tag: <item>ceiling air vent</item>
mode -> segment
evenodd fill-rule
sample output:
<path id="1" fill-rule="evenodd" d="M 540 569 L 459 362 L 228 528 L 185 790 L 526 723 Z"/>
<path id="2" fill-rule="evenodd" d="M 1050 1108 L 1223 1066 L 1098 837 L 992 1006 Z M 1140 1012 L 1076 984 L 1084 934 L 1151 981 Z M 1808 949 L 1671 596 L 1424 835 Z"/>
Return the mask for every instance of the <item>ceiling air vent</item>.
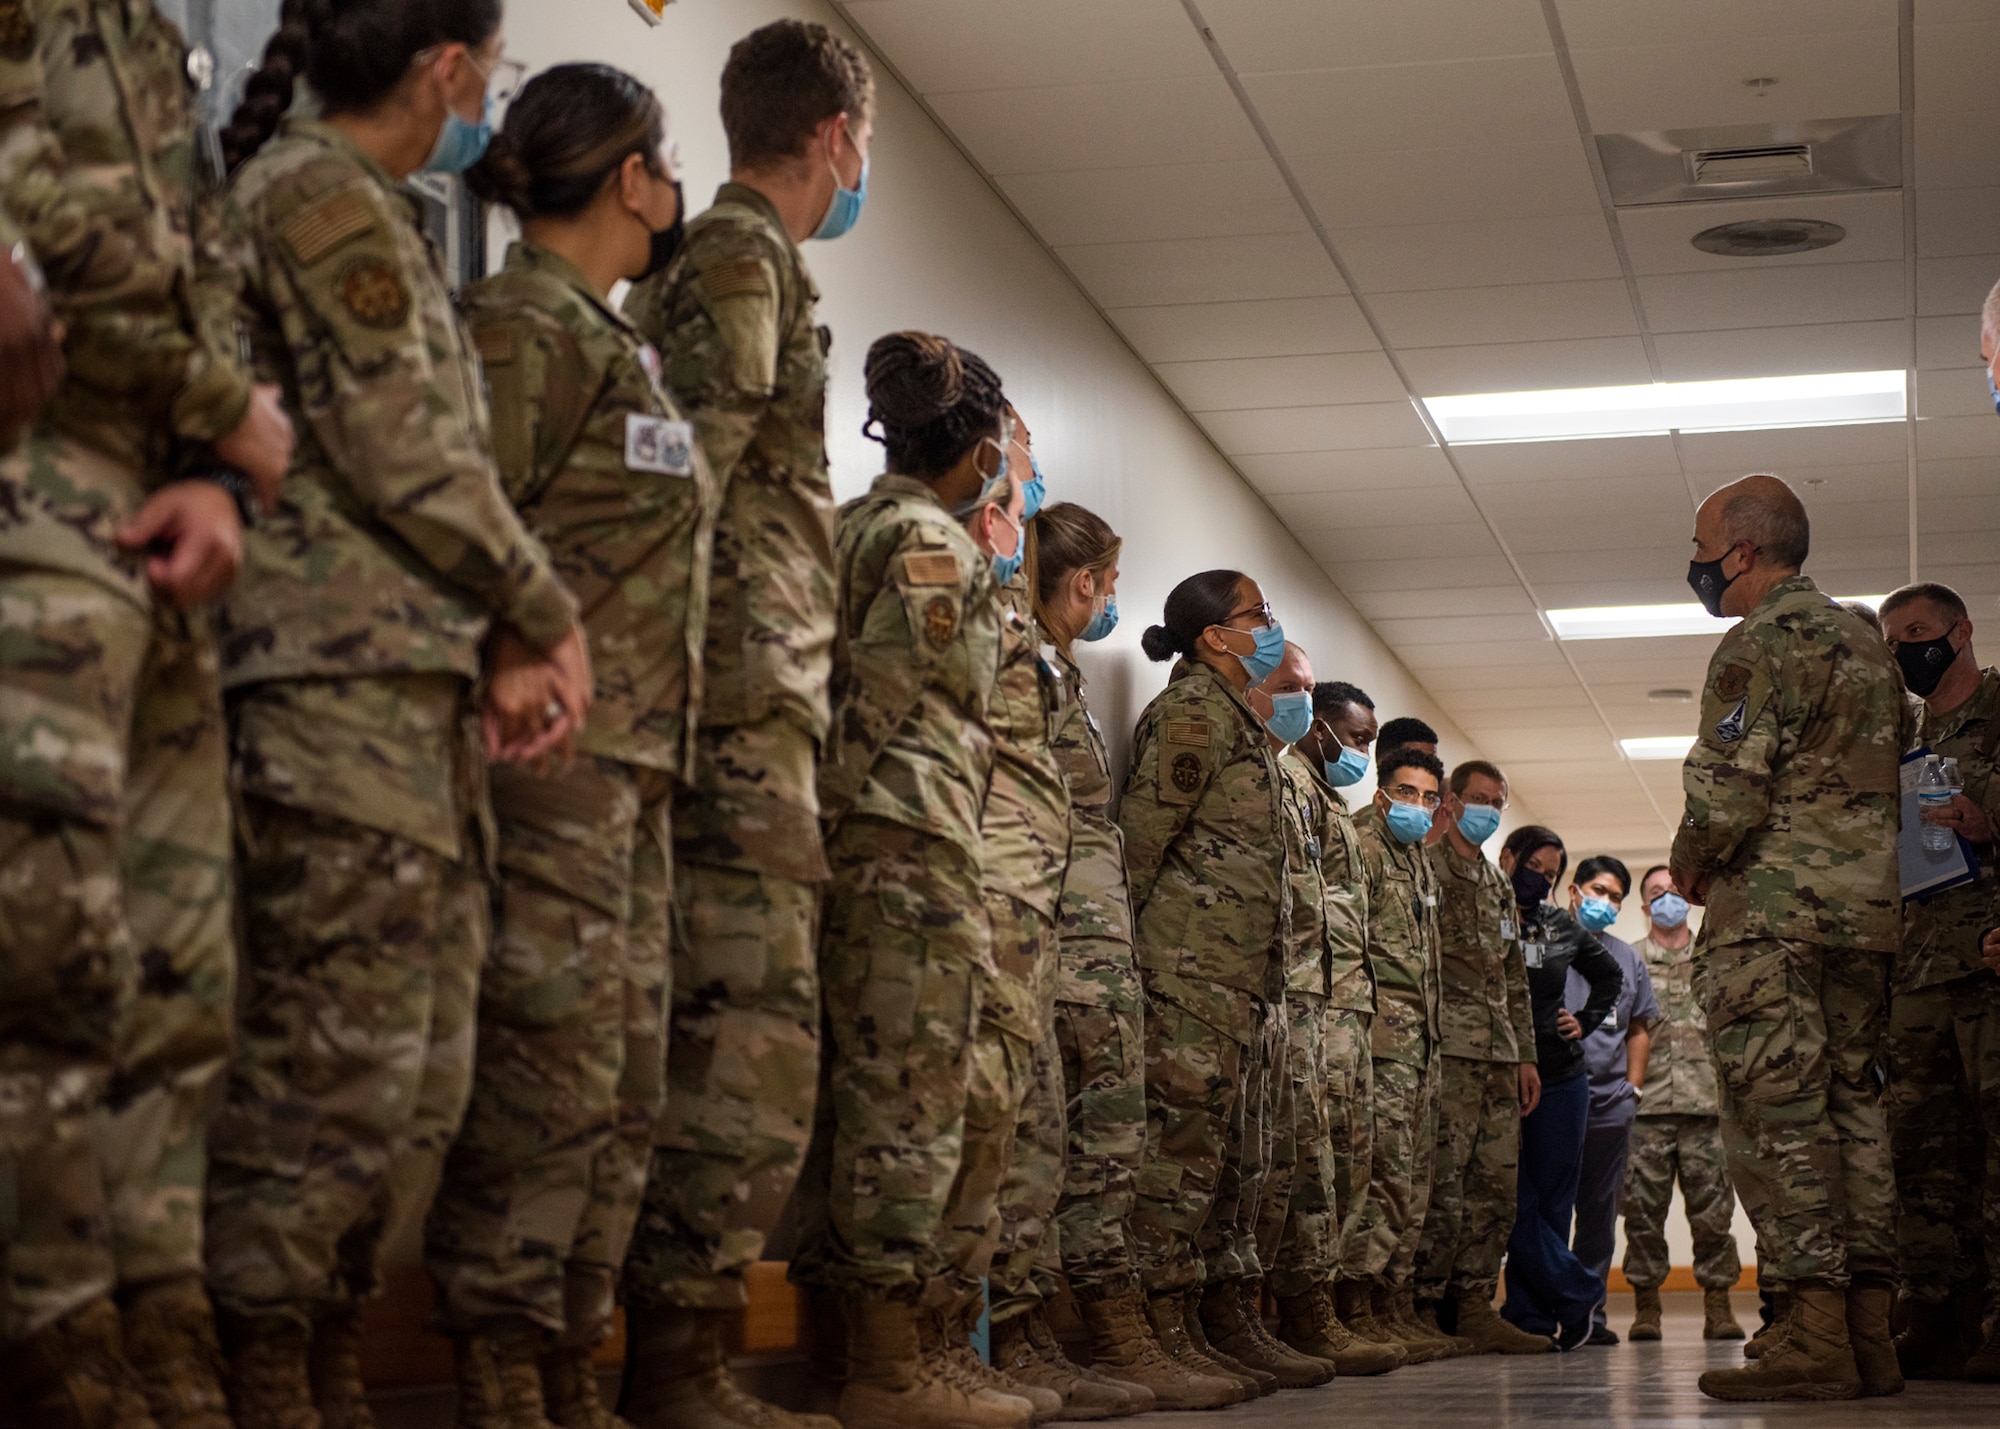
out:
<path id="1" fill-rule="evenodd" d="M 1594 135 L 1614 203 L 1620 207 L 1894 188 L 1902 186 L 1901 116 L 1893 114 L 1840 119 L 1787 121 L 1771 124 Z"/>
<path id="2" fill-rule="evenodd" d="M 1687 167 L 1692 183 L 1703 186 L 1765 184 L 1771 181 L 1809 177 L 1814 170 L 1810 145 L 1802 143 L 1699 150 L 1687 155 Z"/>

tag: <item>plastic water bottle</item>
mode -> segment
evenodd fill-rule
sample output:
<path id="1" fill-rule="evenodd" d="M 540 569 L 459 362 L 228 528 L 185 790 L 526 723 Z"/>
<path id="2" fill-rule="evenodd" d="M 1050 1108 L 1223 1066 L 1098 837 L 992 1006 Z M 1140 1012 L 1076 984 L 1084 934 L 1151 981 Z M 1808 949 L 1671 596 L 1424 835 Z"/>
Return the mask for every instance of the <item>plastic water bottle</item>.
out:
<path id="1" fill-rule="evenodd" d="M 1940 760 L 1946 787 L 1955 796 L 1963 792 L 1963 785 L 1957 757 L 1943 756 Z"/>
<path id="2" fill-rule="evenodd" d="M 1917 791 L 1920 811 L 1941 810 L 1949 806 L 1953 795 L 1939 756 L 1932 755 L 1926 757 L 1918 778 Z M 1954 847 L 1955 836 L 1949 828 L 1926 820 L 1921 831 L 1921 845 L 1927 852 L 1946 853 Z"/>

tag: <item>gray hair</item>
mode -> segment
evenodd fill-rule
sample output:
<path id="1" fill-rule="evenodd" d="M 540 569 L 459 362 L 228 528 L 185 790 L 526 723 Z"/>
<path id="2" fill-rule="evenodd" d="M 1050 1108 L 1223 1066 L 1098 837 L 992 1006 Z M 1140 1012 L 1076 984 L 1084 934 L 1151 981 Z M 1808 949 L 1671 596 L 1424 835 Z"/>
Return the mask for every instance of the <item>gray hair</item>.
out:
<path id="1" fill-rule="evenodd" d="M 1758 473 L 1741 479 L 1724 499 L 1720 514 L 1723 535 L 1731 545 L 1747 540 L 1777 566 L 1800 569 L 1808 557 L 1810 545 L 1809 519 L 1802 503 L 1783 478 L 1767 473 Z"/>
<path id="2" fill-rule="evenodd" d="M 2000 337 L 2000 282 L 1996 282 L 1984 301 L 1982 309 L 1982 336 Z"/>

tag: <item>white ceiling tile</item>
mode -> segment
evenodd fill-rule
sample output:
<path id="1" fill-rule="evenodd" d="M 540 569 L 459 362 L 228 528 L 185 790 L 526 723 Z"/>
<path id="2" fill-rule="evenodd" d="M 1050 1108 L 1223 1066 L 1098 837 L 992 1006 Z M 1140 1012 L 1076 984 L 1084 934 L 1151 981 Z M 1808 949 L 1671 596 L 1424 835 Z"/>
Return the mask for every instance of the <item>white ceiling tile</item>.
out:
<path id="1" fill-rule="evenodd" d="M 1944 24 L 1991 21 L 1992 15 L 1990 0 L 1915 0 L 1914 11 L 1915 24 L 1919 27 Z"/>
<path id="2" fill-rule="evenodd" d="M 1995 416 L 1994 400 L 1986 370 L 1981 368 L 1918 372 L 1916 384 L 1918 414 L 1920 419 L 1979 416 L 1990 419 Z"/>
<path id="3" fill-rule="evenodd" d="M 1461 666 L 1443 666 L 1424 671 L 1421 684 L 1449 710 L 1452 694 L 1469 689 L 1485 692 L 1508 690 L 1536 691 L 1556 684 L 1574 686 L 1574 679 L 1565 668 L 1535 664 L 1514 668 L 1504 664 L 1489 667 Z"/>
<path id="4" fill-rule="evenodd" d="M 1923 24 L 1916 27 L 1913 38 L 1917 103 L 1927 110 L 1971 110 L 1992 102 L 1994 64 L 2000 57 L 2000 23 L 1993 23 L 1990 13 L 1986 23 Z"/>
<path id="5" fill-rule="evenodd" d="M 1793 120 L 1894 113 L 1901 107 L 1897 36 L 1893 26 L 1886 29 L 1757 36 L 1743 35 L 1678 44 L 1571 50 L 1592 129 L 1599 133 L 1778 123 Z M 1760 94 L 1743 81 L 1758 76 L 1776 76 L 1780 81 Z"/>
<path id="6" fill-rule="evenodd" d="M 1985 366 L 1985 361 L 1980 354 L 1980 317 L 1976 314 L 1961 314 L 1938 317 L 1920 317 L 1916 321 L 1917 368 L 1922 369 L 1941 369 L 1970 366 Z"/>
<path id="7" fill-rule="evenodd" d="M 1575 757 L 1588 754 L 1606 756 L 1616 752 L 1611 737 L 1599 721 L 1553 724 L 1513 732 L 1493 731 L 1480 736 L 1480 745 L 1485 758 L 1506 765 L 1517 759 L 1544 755 L 1553 747 Z M 1586 797 L 1589 806 L 1594 812 L 1602 810 L 1604 790 L 1592 780 L 1593 789 Z M 1539 805 L 1539 794 L 1533 796 Z"/>
<path id="8" fill-rule="evenodd" d="M 1995 546 L 1994 534 L 1989 531 L 1956 531 L 1923 535 L 1920 540 L 1920 561 L 1941 566 L 1982 563 L 1991 559 Z"/>
<path id="9" fill-rule="evenodd" d="M 1658 545 L 1552 552 L 1530 552 L 1516 556 L 1529 581 L 1539 591 L 1542 582 L 1585 583 L 1596 580 L 1628 580 L 1638 576 L 1665 578 L 1685 575 L 1692 523 L 1690 518 L 1688 533 L 1661 532 Z M 1610 642 L 1580 642 L 1584 644 L 1604 644 Z"/>
<path id="10" fill-rule="evenodd" d="M 1193 414 L 1226 455 L 1374 448 L 1393 445 L 1421 446 L 1429 441 L 1428 434 L 1407 402 L 1380 403 L 1204 412 Z"/>
<path id="11" fill-rule="evenodd" d="M 1898 453 L 1896 459 L 1871 462 L 1822 465 L 1782 462 L 1784 479 L 1790 483 L 1813 513 L 1830 505 L 1854 502 L 1869 502 L 1906 495 L 1908 480 L 1908 460 L 1901 448 L 1902 432 L 1897 430 Z M 1696 472 L 1694 478 L 1705 487 L 1711 482 L 1707 475 Z"/>
<path id="12" fill-rule="evenodd" d="M 1404 559 L 1391 560 L 1348 558 L 1328 564 L 1329 573 L 1344 590 L 1360 593 L 1379 593 L 1418 590 L 1470 589 L 1500 584 L 1517 584 L 1513 571 L 1503 555 L 1492 554 L 1460 558 L 1449 562 L 1415 562 Z M 1372 554 L 1380 556 L 1379 546 Z"/>
<path id="13" fill-rule="evenodd" d="M 1331 493 L 1273 494 L 1268 502 L 1290 530 L 1304 538 L 1312 533 L 1349 527 L 1426 526 L 1431 523 L 1466 524 L 1479 522 L 1479 514 L 1461 488 L 1455 485 L 1423 489 L 1420 497 L 1401 487 Z"/>
<path id="14" fill-rule="evenodd" d="M 1631 508 L 1591 504 L 1586 496 L 1547 504 L 1531 515 L 1502 515 L 1489 511 L 1516 558 L 1563 553 L 1586 552 L 1595 554 L 1625 549 L 1643 549 L 1650 557 L 1662 538 L 1679 541 L 1692 533 L 1693 514 L 1684 495 L 1677 502 L 1669 495 Z"/>
<path id="15" fill-rule="evenodd" d="M 1500 614 L 1533 615 L 1533 606 L 1526 594 L 1517 584 L 1462 588 L 1441 588 L 1358 594 L 1351 597 L 1358 611 L 1372 621 L 1391 618 L 1442 617 Z M 1571 700 L 1581 699 L 1581 695 L 1570 695 Z M 1461 700 L 1461 711 L 1468 706 Z"/>
<path id="16" fill-rule="evenodd" d="M 1823 567 L 1829 563 L 1828 552 L 1841 543 L 1906 532 L 1908 524 L 1908 504 L 1906 490 L 1897 490 L 1880 500 L 1822 504 L 1815 504 L 1809 512 L 1815 565 Z"/>
<path id="17" fill-rule="evenodd" d="M 1457 484 L 1457 478 L 1443 452 L 1435 446 L 1408 446 L 1391 448 L 1242 455 L 1234 458 L 1237 467 L 1251 484 L 1268 496 L 1298 493 L 1375 490 L 1384 488 L 1419 489 Z"/>
<path id="18" fill-rule="evenodd" d="M 1835 321 L 1863 321 L 1901 316 L 1905 309 L 1905 275 L 1902 263 L 1868 263 L 1642 276 L 1637 281 L 1651 327 L 1658 332 L 1712 330 Z"/>
<path id="19" fill-rule="evenodd" d="M 1638 327 L 1624 282 L 1613 280 L 1377 294 L 1368 301 L 1390 342 L 1399 348 L 1590 338 L 1637 334 Z"/>
<path id="20" fill-rule="evenodd" d="M 1680 468 L 1671 438 L 1663 436 L 1484 445 L 1454 448 L 1454 457 L 1477 491 L 1499 484 L 1559 480 L 1589 480 L 1610 477 L 1666 477 L 1678 479 Z"/>
<path id="21" fill-rule="evenodd" d="M 1924 316 L 1979 312 L 1987 295 L 2000 277 L 2000 252 L 1981 255 L 1917 260 L 1917 313 Z"/>
<path id="22" fill-rule="evenodd" d="M 1227 163 L 1012 174 L 996 181 L 1046 244 L 1059 248 L 1075 245 L 1257 234 L 1305 233 L 1309 224 L 1269 157 Z M 1202 194 L 1203 202 L 1189 203 L 1190 194 Z"/>
<path id="23" fill-rule="evenodd" d="M 1089 293 L 1104 307 L 1326 296 L 1345 292 L 1345 285 L 1317 239 L 1308 233 L 1075 246 L 1056 251 Z"/>
<path id="24" fill-rule="evenodd" d="M 1944 499 L 1969 496 L 1985 499 L 2000 498 L 2000 464 L 1986 457 L 1927 458 L 1919 461 L 1918 488 L 1920 502 L 1934 498 Z"/>
<path id="25" fill-rule="evenodd" d="M 1805 7 L 1792 0 L 1681 0 L 1666 6 L 1655 0 L 1557 0 L 1567 41 L 1574 47 L 1586 48 L 1699 42 L 1718 39 L 1863 29 L 1893 28 L 1898 22 L 1898 0 L 1817 0 Z M 1980 4 L 1984 0 L 1959 0 L 1959 4 Z"/>
<path id="26" fill-rule="evenodd" d="M 1903 199 L 1900 190 L 1844 195 L 1804 195 L 1748 201 L 1664 204 L 1622 209 L 1618 216 L 1634 271 L 1639 274 L 1714 271 L 1743 272 L 1826 263 L 1903 260 Z M 1703 252 L 1692 245 L 1693 236 L 1709 227 L 1758 219 L 1808 219 L 1840 224 L 1847 233 L 1840 243 L 1811 253 L 1752 258 L 1731 258 Z"/>
<path id="27" fill-rule="evenodd" d="M 1643 342 L 1637 336 L 1552 342 L 1399 349 L 1398 357 L 1420 395 L 1436 396 L 1499 391 L 1516 391 L 1643 383 L 1652 380 Z"/>
<path id="28" fill-rule="evenodd" d="M 1328 403 L 1391 402 L 1406 400 L 1404 389 L 1384 354 L 1375 352 L 1156 364 L 1154 370 L 1190 411 L 1323 405 Z"/>
<path id="29" fill-rule="evenodd" d="M 1920 421 L 1916 424 L 1918 457 L 1920 461 L 1951 458 L 2000 456 L 2000 419 L 1990 413 L 1982 416 L 1954 417 Z"/>
<path id="30" fill-rule="evenodd" d="M 1915 197 L 1917 250 L 1920 259 L 2000 252 L 2000 187 L 1951 188 L 1918 190 Z"/>
<path id="31" fill-rule="evenodd" d="M 1262 142 L 1223 76 L 1211 74 L 1152 80 L 937 93 L 929 98 L 939 117 L 990 174 L 1165 164 L 1215 163 L 1266 157 Z"/>
<path id="32" fill-rule="evenodd" d="M 1633 533 L 1650 533 L 1653 522 L 1664 521 L 1678 526 L 1693 510 L 1684 483 L 1677 473 L 1618 476 L 1600 473 L 1584 477 L 1553 477 L 1500 484 L 1480 483 L 1477 489 L 1481 505 L 1510 537 L 1521 523 L 1527 522 L 1580 531 L 1577 544 L 1630 545 Z M 1604 541 L 1604 535 L 1622 530 L 1622 538 Z"/>
<path id="33" fill-rule="evenodd" d="M 1501 692 L 1474 690 L 1465 692 L 1454 701 L 1454 711 L 1464 723 L 1496 724 L 1512 728 L 1506 721 L 1515 711 L 1528 711 L 1532 714 L 1546 714 L 1557 711 L 1570 713 L 1592 709 L 1588 694 L 1572 681 L 1531 692 Z"/>
<path id="34" fill-rule="evenodd" d="M 1920 534 L 1928 535 L 1966 531 L 2000 532 L 2000 503 L 1989 496 L 1920 497 L 1918 505 L 1918 523 Z"/>
<path id="35" fill-rule="evenodd" d="M 1403 0 L 1392 6 L 1372 0 L 1203 0 L 1200 12 L 1239 73 L 1385 65 L 1549 51 L 1552 45 L 1538 5 L 1529 0 L 1487 0 L 1471 5 L 1462 0 Z"/>
<path id="36" fill-rule="evenodd" d="M 1879 371 L 1908 365 L 1908 327 L 1902 319 L 1886 319 L 1873 322 L 1745 328 L 1712 332 L 1659 333 L 1653 341 L 1665 381 L 1688 381 L 1801 374 L 1815 372 Z"/>
<path id="37" fill-rule="evenodd" d="M 1892 568 L 1907 559 L 1907 523 L 1900 520 L 1891 531 L 1875 536 L 1848 536 L 1814 540 L 1806 571 L 1832 595 L 1875 593 L 1851 590 L 1840 573 L 1857 568 Z"/>
<path id="38" fill-rule="evenodd" d="M 1410 656 L 1423 647 L 1493 641 L 1546 643 L 1550 637 L 1538 618 L 1531 613 L 1436 617 L 1406 617 L 1382 619 L 1372 622 L 1377 632 L 1400 653 Z"/>
<path id="39" fill-rule="evenodd" d="M 1553 55 L 1533 55 L 1368 69 L 1320 70 L 1246 77 L 1243 83 L 1278 144 L 1289 157 L 1347 151 L 1450 148 L 1478 144 L 1505 146 L 1576 139 L 1575 123 Z"/>
<path id="40" fill-rule="evenodd" d="M 2000 111 L 1990 105 L 1980 111 L 1932 111 L 1926 106 L 1920 107 L 1915 120 L 1916 182 L 1919 188 L 1988 187 L 2000 169 Z"/>
<path id="41" fill-rule="evenodd" d="M 1577 582 L 1554 579 L 1537 580 L 1536 591 L 1546 609 L 1686 602 L 1694 598 L 1684 580 L 1684 563 L 1681 572 L 1659 575 L 1643 580 L 1604 580 Z"/>
<path id="42" fill-rule="evenodd" d="M 1548 677 L 1568 674 L 1554 643 L 1544 638 L 1540 640 L 1480 641 L 1414 646 L 1397 650 L 1406 665 L 1422 679 L 1432 671 L 1443 669 L 1457 670 L 1503 666 L 1519 669 L 1540 669 Z"/>
<path id="43" fill-rule="evenodd" d="M 1212 360 L 1232 358 L 1379 351 L 1379 347 L 1352 297 L 1342 296 L 1111 309 L 1107 315 L 1148 362 Z"/>
<path id="44" fill-rule="evenodd" d="M 1600 203 L 1585 155 L 1573 135 L 1563 141 L 1505 147 L 1346 152 L 1299 157 L 1293 161 L 1294 172 L 1322 222 L 1332 228 L 1459 221 L 1534 218 L 1568 214 L 1600 214 Z"/>
<path id="45" fill-rule="evenodd" d="M 842 11 L 883 52 L 893 58 L 899 71 L 920 92 L 1085 84 L 1148 78 L 1204 78 L 1215 74 L 1213 61 L 1180 5 L 1166 0 L 1018 0 L 1000 7 L 983 0 L 847 0 Z"/>
<path id="46" fill-rule="evenodd" d="M 1348 229 L 1332 233 L 1335 244 L 1363 293 L 1473 287 L 1614 278 L 1620 273 L 1616 254 L 1601 214 L 1541 218 Z"/>
<path id="47" fill-rule="evenodd" d="M 1419 542 L 1423 559 L 1437 563 L 1490 556 L 1498 549 L 1485 525 L 1476 522 L 1430 525 L 1411 532 L 1412 543 Z M 1324 562 L 1364 561 L 1382 553 L 1384 538 L 1381 528 L 1365 527 L 1348 529 L 1332 528 L 1300 534 L 1301 545 Z"/>
<path id="48" fill-rule="evenodd" d="M 1900 422 L 1846 426 L 1689 434 L 1678 437 L 1685 467 L 1698 492 L 1704 495 L 1715 487 L 1744 473 L 1827 467 L 1859 463 L 1892 463 L 1906 456 L 1905 428 Z M 1698 478 L 1696 473 L 1714 473 L 1713 479 Z"/>

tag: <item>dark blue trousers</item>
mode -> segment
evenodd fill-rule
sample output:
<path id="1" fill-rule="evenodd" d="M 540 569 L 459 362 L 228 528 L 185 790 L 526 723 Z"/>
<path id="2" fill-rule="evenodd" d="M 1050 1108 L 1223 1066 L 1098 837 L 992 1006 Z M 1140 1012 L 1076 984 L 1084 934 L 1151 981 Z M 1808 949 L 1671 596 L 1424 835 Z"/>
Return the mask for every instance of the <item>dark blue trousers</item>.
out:
<path id="1" fill-rule="evenodd" d="M 1522 1121 L 1515 1225 L 1509 1241 L 1505 1278 L 1507 1294 L 1501 1314 L 1514 1325 L 1531 1333 L 1554 1335 L 1559 1328 L 1586 1325 L 1604 1286 L 1569 1248 L 1569 1237 L 1577 1193 L 1589 1104 L 1588 1077 L 1579 1075 L 1545 1090 L 1537 1110 Z"/>

